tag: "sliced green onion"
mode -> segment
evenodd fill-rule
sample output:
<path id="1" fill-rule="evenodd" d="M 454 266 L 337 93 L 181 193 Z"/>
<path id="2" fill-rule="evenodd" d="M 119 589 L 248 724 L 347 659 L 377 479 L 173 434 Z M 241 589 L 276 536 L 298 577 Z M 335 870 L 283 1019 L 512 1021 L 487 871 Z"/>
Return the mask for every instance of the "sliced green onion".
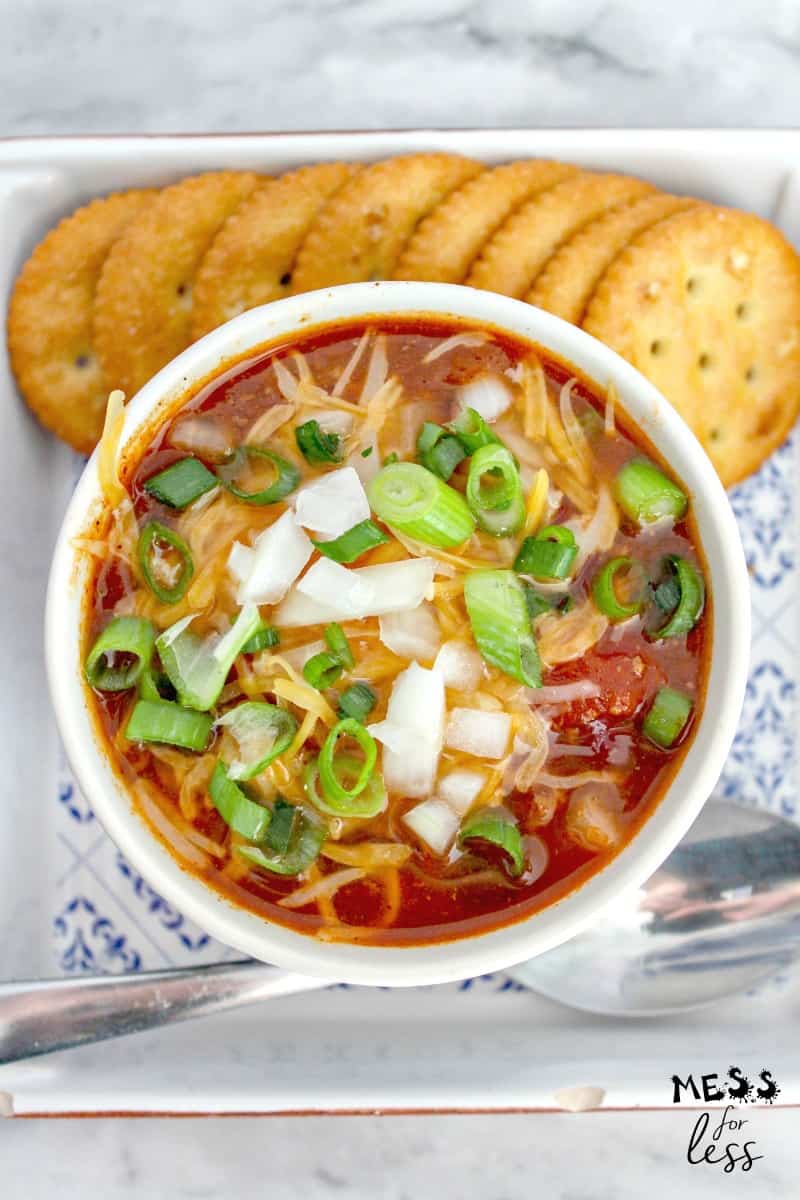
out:
<path id="1" fill-rule="evenodd" d="M 684 730 L 690 718 L 693 707 L 693 701 L 684 694 L 669 687 L 665 687 L 658 690 L 651 706 L 644 719 L 643 732 L 652 742 L 664 749 L 672 747 Z"/>
<path id="2" fill-rule="evenodd" d="M 523 588 L 524 596 L 529 617 L 533 620 L 537 617 L 553 610 L 553 602 L 539 592 L 526 580 L 522 579 L 521 582 Z"/>
<path id="3" fill-rule="evenodd" d="M 275 852 L 282 855 L 288 851 L 290 845 L 298 823 L 301 818 L 300 810 L 279 795 L 275 800 L 272 811 L 272 818 L 267 829 L 265 839 L 267 845 Z"/>
<path id="4" fill-rule="evenodd" d="M 148 673 L 155 644 L 155 632 L 151 622 L 143 618 L 131 616 L 114 617 L 96 639 L 86 659 L 84 670 L 86 679 L 92 687 L 104 691 L 122 691 L 134 686 L 141 676 Z"/>
<path id="5" fill-rule="evenodd" d="M 373 452 L 374 448 L 373 446 L 369 446 L 360 452 L 360 456 L 363 458 L 369 458 Z"/>
<path id="6" fill-rule="evenodd" d="M 148 668 L 142 671 L 138 680 L 138 691 L 140 699 L 155 701 L 160 701 L 162 698 L 158 683 L 158 679 L 152 670 Z"/>
<path id="7" fill-rule="evenodd" d="M 298 468 L 272 451 L 245 444 L 238 448 L 231 460 L 217 468 L 217 475 L 227 490 L 242 501 L 255 505 L 263 505 L 272 504 L 282 500 L 296 489 L 301 479 L 301 474 Z M 270 464 L 275 471 L 275 478 L 267 487 L 254 491 L 246 491 L 237 481 L 250 459 L 256 459 Z"/>
<path id="8" fill-rule="evenodd" d="M 261 626 L 245 644 L 242 648 L 241 653 L 248 654 L 254 654 L 266 649 L 272 648 L 280 644 L 280 635 L 278 630 L 274 627 L 262 622 Z"/>
<path id="9" fill-rule="evenodd" d="M 671 574 L 657 585 L 653 587 L 653 599 L 658 608 L 666 614 L 672 613 L 679 603 L 681 598 L 681 590 L 675 574 Z"/>
<path id="10" fill-rule="evenodd" d="M 487 570 L 467 571 L 464 580 L 464 596 L 474 639 L 483 658 L 520 682 L 530 687 L 540 687 L 542 680 L 541 663 L 531 628 L 524 592 L 520 581 L 512 570 Z"/>
<path id="11" fill-rule="evenodd" d="M 385 467 L 370 481 L 367 488 L 370 505 L 380 519 L 409 536 L 428 545 L 444 548 L 460 545 L 470 537 L 475 528 L 475 519 L 462 495 L 420 464 L 402 462 Z"/>
<path id="12" fill-rule="evenodd" d="M 151 666 L 143 671 L 138 681 L 138 693 L 140 698 L 152 700 L 162 700 L 175 701 L 176 693 L 167 675 L 162 671 L 155 671 Z"/>
<path id="13" fill-rule="evenodd" d="M 218 479 L 196 458 L 189 456 L 176 462 L 164 470 L 148 479 L 143 488 L 158 500 L 175 509 L 183 509 L 207 492 L 218 486 Z"/>
<path id="14" fill-rule="evenodd" d="M 474 841 L 488 843 L 503 852 L 510 876 L 516 878 L 522 874 L 525 864 L 522 840 L 519 829 L 509 812 L 499 807 L 485 807 L 470 815 L 463 825 L 458 836 L 459 844 L 463 845 Z"/>
<path id="15" fill-rule="evenodd" d="M 228 826 L 238 834 L 250 841 L 258 842 L 264 839 L 271 822 L 271 813 L 268 808 L 251 800 L 232 778 L 223 762 L 217 762 L 209 784 L 209 794 L 213 804 Z"/>
<path id="16" fill-rule="evenodd" d="M 295 428 L 295 435 L 297 446 L 307 461 L 312 465 L 342 462 L 342 455 L 340 445 L 341 440 L 339 434 L 323 431 L 317 420 L 310 420 Z"/>
<path id="17" fill-rule="evenodd" d="M 339 563 L 346 564 L 352 563 L 368 550 L 389 541 L 388 537 L 378 526 L 368 519 L 357 524 L 338 537 L 329 541 L 312 541 L 321 554 Z"/>
<path id="18" fill-rule="evenodd" d="M 335 654 L 344 667 L 349 670 L 355 665 L 353 653 L 347 638 L 341 626 L 334 621 L 324 628 L 324 638 L 331 652 Z"/>
<path id="19" fill-rule="evenodd" d="M 377 695 L 366 683 L 357 683 L 347 688 L 340 696 L 339 705 L 339 715 L 343 718 L 348 717 L 358 721 L 363 724 L 377 702 Z"/>
<path id="20" fill-rule="evenodd" d="M 303 668 L 303 675 L 306 681 L 313 687 L 319 690 L 324 690 L 334 685 L 343 673 L 343 665 L 338 655 L 330 651 L 324 651 L 312 656 L 305 664 Z"/>
<path id="21" fill-rule="evenodd" d="M 291 713 L 270 703 L 259 701 L 246 701 L 227 712 L 217 721 L 217 725 L 227 728 L 236 742 L 239 750 L 239 758 L 234 764 L 228 764 L 228 773 L 231 779 L 249 780 L 258 774 L 290 746 L 298 727 L 297 721 Z"/>
<path id="22" fill-rule="evenodd" d="M 432 422 L 424 422 L 417 439 L 417 450 L 419 459 L 423 466 L 447 482 L 460 462 L 466 457 L 466 452 L 458 438 L 439 425 Z"/>
<path id="23" fill-rule="evenodd" d="M 640 599 L 626 604 L 620 601 L 616 592 L 615 579 L 618 574 L 630 571 L 634 564 L 629 556 L 618 556 L 608 561 L 595 575 L 592 584 L 592 594 L 596 607 L 613 622 L 625 621 L 641 612 L 644 607 L 644 601 Z"/>
<path id="24" fill-rule="evenodd" d="M 677 521 L 684 516 L 688 505 L 688 499 L 683 490 L 652 463 L 641 459 L 633 459 L 624 464 L 617 475 L 614 486 L 615 497 L 623 511 L 630 519 L 642 524 L 648 524 L 668 515 Z"/>
<path id="25" fill-rule="evenodd" d="M 188 709 L 167 700 L 138 699 L 133 709 L 125 729 L 125 738 L 135 742 L 154 742 L 172 745 L 196 751 L 203 750 L 207 744 L 212 725 L 212 718 L 203 713 Z"/>
<path id="26" fill-rule="evenodd" d="M 396 452 L 391 452 L 384 458 L 383 462 L 383 466 L 386 466 L 394 464 L 400 461 L 399 456 Z"/>
<path id="27" fill-rule="evenodd" d="M 375 740 L 359 722 L 351 718 L 344 718 L 331 728 L 320 752 L 318 763 L 321 784 L 326 801 L 330 804 L 339 807 L 341 815 L 353 801 L 367 786 L 373 774 L 377 759 L 377 746 Z M 356 777 L 349 789 L 338 779 L 338 759 L 342 759 L 342 755 L 336 755 L 339 738 L 349 737 L 356 741 L 364 756 Z"/>
<path id="28" fill-rule="evenodd" d="M 705 587 L 701 574 L 685 559 L 676 555 L 671 555 L 664 558 L 662 566 L 676 582 L 679 592 L 679 600 L 667 622 L 649 635 L 655 639 L 663 639 L 685 635 L 694 627 L 703 610 L 705 599 Z"/>
<path id="29" fill-rule="evenodd" d="M 224 636 L 211 635 L 205 638 L 195 635 L 187 627 L 194 617 L 183 618 L 159 636 L 156 645 L 162 665 L 176 691 L 179 701 L 190 708 L 206 711 L 214 705 L 224 685 L 235 658 L 242 652 L 242 648 L 257 631 L 261 623 L 257 607 L 251 603 L 241 609 L 234 623 Z"/>
<path id="30" fill-rule="evenodd" d="M 173 530 L 156 521 L 151 521 L 143 527 L 138 540 L 137 552 L 140 569 L 147 585 L 160 602 L 168 605 L 176 603 L 184 596 L 194 572 L 193 559 L 187 543 Z M 174 585 L 166 587 L 159 579 L 158 574 L 174 576 L 173 566 L 164 559 L 165 547 L 178 555 L 180 564 Z"/>
<path id="31" fill-rule="evenodd" d="M 320 773 L 319 760 L 315 759 L 304 769 L 304 787 L 309 798 L 316 808 L 325 814 L 352 819 L 369 819 L 384 811 L 388 802 L 384 782 L 379 772 L 373 773 L 363 790 L 357 795 L 346 801 L 329 798 L 320 788 Z M 335 761 L 337 775 L 340 780 L 356 782 L 363 767 L 363 761 L 351 755 L 338 754 Z"/>
<path id="32" fill-rule="evenodd" d="M 574 535 L 566 526 L 547 526 L 534 536 L 525 537 L 514 562 L 514 571 L 544 580 L 561 580 L 569 576 L 578 553 L 578 549 Z"/>
<path id="33" fill-rule="evenodd" d="M 501 444 L 499 437 L 494 433 L 484 419 L 475 409 L 467 407 L 463 409 L 452 423 L 451 427 L 468 455 L 472 455 L 477 450 L 484 446 L 492 444 Z"/>
<path id="34" fill-rule="evenodd" d="M 305 807 L 297 806 L 289 841 L 285 850 L 275 850 L 271 853 L 259 846 L 239 846 L 235 848 L 238 855 L 256 867 L 270 873 L 285 876 L 296 876 L 301 874 L 316 860 L 327 835 L 326 828 L 313 813 Z"/>
<path id="35" fill-rule="evenodd" d="M 481 529 L 497 537 L 513 534 L 521 527 L 525 519 L 525 500 L 518 468 L 510 451 L 502 444 L 488 444 L 477 449 L 471 457 L 466 489 L 466 499 Z"/>

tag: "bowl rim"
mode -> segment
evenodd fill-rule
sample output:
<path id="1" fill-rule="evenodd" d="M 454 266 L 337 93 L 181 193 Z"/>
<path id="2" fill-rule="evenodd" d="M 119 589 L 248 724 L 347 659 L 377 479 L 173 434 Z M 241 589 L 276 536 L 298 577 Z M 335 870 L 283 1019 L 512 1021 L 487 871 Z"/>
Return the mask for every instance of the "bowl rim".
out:
<path id="1" fill-rule="evenodd" d="M 603 910 L 627 889 L 638 887 L 657 869 L 691 825 L 717 781 L 734 737 L 746 686 L 750 639 L 749 579 L 738 529 L 722 483 L 693 433 L 653 385 L 620 356 L 579 328 L 519 300 L 452 284 L 384 281 L 343 285 L 280 300 L 246 312 L 191 345 L 150 380 L 127 405 L 120 447 L 121 451 L 200 381 L 223 371 L 249 351 L 329 324 L 399 314 L 482 322 L 531 341 L 570 364 L 602 390 L 614 380 L 621 406 L 689 489 L 714 596 L 714 620 L 704 708 L 690 746 L 654 811 L 612 861 L 571 892 L 530 916 L 484 933 L 424 945 L 383 946 L 325 941 L 270 922 L 225 898 L 180 864 L 148 827 L 104 754 L 88 708 L 80 661 L 80 606 L 83 572 L 71 539 L 86 526 L 91 511 L 101 501 L 96 450 L 77 484 L 59 531 L 48 583 L 45 619 L 45 655 L 51 698 L 66 752 L 78 782 L 107 833 L 141 873 L 171 903 L 219 941 L 246 954 L 291 971 L 354 984 L 405 986 L 442 983 L 502 970 L 559 945 L 598 920 Z"/>

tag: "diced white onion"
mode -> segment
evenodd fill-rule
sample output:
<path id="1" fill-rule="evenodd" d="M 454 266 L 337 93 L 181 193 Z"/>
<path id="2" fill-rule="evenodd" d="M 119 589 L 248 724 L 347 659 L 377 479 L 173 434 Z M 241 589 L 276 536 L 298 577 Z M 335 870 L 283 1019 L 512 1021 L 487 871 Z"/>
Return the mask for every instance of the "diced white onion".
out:
<path id="1" fill-rule="evenodd" d="M 322 640 L 317 640 L 285 651 L 281 651 L 281 657 L 291 666 L 297 670 L 301 671 L 308 661 L 316 654 L 324 652 L 328 650 L 327 644 Z"/>
<path id="2" fill-rule="evenodd" d="M 347 437 L 352 430 L 354 423 L 354 418 L 351 413 L 339 410 L 316 411 L 315 418 L 323 432 L 335 434 L 341 437 Z"/>
<path id="3" fill-rule="evenodd" d="M 380 639 L 389 650 L 403 658 L 426 662 L 433 660 L 437 653 L 441 640 L 441 633 L 435 610 L 431 605 L 423 603 L 413 609 L 382 615 L 379 620 Z"/>
<path id="4" fill-rule="evenodd" d="M 466 752 L 478 757 L 493 759 L 501 759 L 506 752 L 511 729 L 511 716 L 504 712 L 488 712 L 480 709 L 454 708 L 450 714 L 445 740 L 448 747 Z"/>
<path id="5" fill-rule="evenodd" d="M 467 643 L 457 640 L 451 640 L 443 644 L 436 657 L 434 668 L 442 675 L 445 687 L 460 691 L 469 692 L 477 689 L 483 676 L 483 664 L 480 653 Z"/>
<path id="6" fill-rule="evenodd" d="M 275 616 L 276 623 L 288 627 L 318 624 L 334 620 L 360 619 L 413 608 L 422 603 L 432 585 L 435 563 L 432 558 L 417 558 L 359 568 L 348 569 L 328 559 L 321 559 L 311 567 L 299 585 L 289 593 Z"/>
<path id="7" fill-rule="evenodd" d="M 460 819 L 456 812 L 443 800 L 432 798 L 424 801 L 405 813 L 402 820 L 431 851 L 438 856 L 444 856 L 452 843 L 459 828 Z"/>
<path id="8" fill-rule="evenodd" d="M 464 769 L 454 769 L 440 778 L 437 789 L 438 796 L 443 800 L 462 818 L 467 813 L 477 798 L 486 783 L 486 775 L 480 772 Z"/>
<path id="9" fill-rule="evenodd" d="M 511 390 L 505 380 L 501 376 L 486 373 L 476 377 L 458 389 L 457 397 L 461 408 L 472 408 L 489 424 L 498 419 L 511 405 L 513 398 Z"/>
<path id="10" fill-rule="evenodd" d="M 526 884 L 531 884 L 540 878 L 546 870 L 549 858 L 549 851 L 544 841 L 536 835 L 531 835 L 523 838 L 523 850 L 526 865 L 523 878 Z"/>
<path id="11" fill-rule="evenodd" d="M 599 852 L 612 848 L 622 839 L 623 825 L 621 813 L 621 801 L 617 789 L 601 785 L 590 785 L 577 789 L 571 796 L 566 810 L 565 824 L 568 837 L 588 851 Z"/>
<path id="12" fill-rule="evenodd" d="M 365 431 L 357 449 L 352 451 L 347 460 L 347 465 L 355 470 L 363 486 L 367 485 L 381 469 L 381 459 L 376 436 Z M 364 449 L 369 449 L 370 452 L 365 458 L 363 454 Z"/>
<path id="13" fill-rule="evenodd" d="M 384 780 L 389 790 L 410 797 L 429 796 L 433 790 L 444 736 L 445 709 L 444 686 L 440 675 L 413 663 L 396 677 L 388 703 L 386 720 L 367 729 L 385 745 L 382 760 Z"/>
<path id="14" fill-rule="evenodd" d="M 241 579 L 237 597 L 238 603 L 275 604 L 281 600 L 306 564 L 313 551 L 313 545 L 297 523 L 293 512 L 287 511 L 256 538 L 252 550 L 253 557 L 246 578 Z M 235 551 L 234 562 L 238 571 L 246 560 L 239 549 Z"/>
<path id="15" fill-rule="evenodd" d="M 253 568 L 255 555 L 252 549 L 237 541 L 232 545 L 227 562 L 228 568 L 236 580 L 241 584 L 248 578 Z"/>
<path id="16" fill-rule="evenodd" d="M 231 455 L 235 449 L 236 443 L 234 431 L 218 418 L 198 413 L 190 413 L 179 418 L 171 430 L 169 438 L 170 444 L 176 448 L 195 454 L 212 462 L 219 462 Z"/>
<path id="17" fill-rule="evenodd" d="M 593 698 L 599 695 L 601 690 L 596 682 L 589 680 L 577 680 L 569 683 L 541 687 L 527 690 L 525 694 L 527 700 L 533 705 L 568 704 L 575 701 Z"/>
<path id="18" fill-rule="evenodd" d="M 611 740 L 610 748 L 608 754 L 608 762 L 615 766 L 622 766 L 627 764 L 630 760 L 633 741 L 631 735 L 620 734 Z"/>
<path id="19" fill-rule="evenodd" d="M 353 467 L 344 467 L 321 476 L 313 483 L 303 488 L 296 497 L 295 510 L 298 523 L 328 538 L 336 538 L 370 516 L 369 502 L 358 474 Z"/>
<path id="20" fill-rule="evenodd" d="M 374 598 L 374 591 L 368 581 L 363 580 L 355 570 L 351 570 L 331 559 L 323 557 L 318 560 L 298 583 L 297 590 L 303 595 L 319 603 L 327 604 L 335 597 L 334 603 L 338 606 L 349 616 L 355 617 L 363 608 L 369 607 Z"/>

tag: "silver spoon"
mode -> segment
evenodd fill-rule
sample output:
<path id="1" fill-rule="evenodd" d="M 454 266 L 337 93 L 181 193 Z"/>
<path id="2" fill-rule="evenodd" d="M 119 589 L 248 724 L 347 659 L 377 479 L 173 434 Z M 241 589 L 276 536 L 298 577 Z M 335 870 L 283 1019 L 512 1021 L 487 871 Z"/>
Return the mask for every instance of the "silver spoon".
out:
<path id="1" fill-rule="evenodd" d="M 593 930 L 555 950 L 512 969 L 514 977 L 545 996 L 586 1011 L 619 1015 L 657 1015 L 710 1003 L 774 975 L 800 951 L 800 832 L 783 819 L 710 801 L 680 847 L 643 888 L 620 899 Z M 288 973 L 260 963 L 247 962 L 117 976 L 0 984 L 0 1064 L 154 1028 L 190 1018 L 222 1012 L 257 1001 L 325 987 L 331 982 Z"/>
<path id="2" fill-rule="evenodd" d="M 612 1016 L 657 1016 L 710 1004 L 749 988 L 787 969 L 800 951 L 800 829 L 780 817 L 719 802 L 709 801 L 683 841 L 642 888 L 622 894 L 593 927 L 558 948 L 512 968 L 510 975 L 543 996 L 585 1011 Z"/>

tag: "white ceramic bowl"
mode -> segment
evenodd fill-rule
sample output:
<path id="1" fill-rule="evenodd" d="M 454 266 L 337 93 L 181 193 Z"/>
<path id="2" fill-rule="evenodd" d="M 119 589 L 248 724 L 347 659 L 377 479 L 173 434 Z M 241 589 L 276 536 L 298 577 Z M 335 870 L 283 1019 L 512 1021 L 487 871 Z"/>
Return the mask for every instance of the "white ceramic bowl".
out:
<path id="1" fill-rule="evenodd" d="M 325 943 L 270 922 L 224 899 L 179 865 L 135 812 L 94 731 L 82 676 L 80 629 L 85 565 L 71 544 L 101 500 L 95 454 L 77 487 L 60 531 L 50 575 L 46 619 L 46 656 L 54 708 L 68 756 L 84 793 L 111 837 L 155 888 L 214 937 L 248 955 L 302 973 L 360 984 L 401 986 L 439 983 L 502 969 L 557 946 L 598 919 L 602 909 L 624 889 L 637 886 L 654 872 L 687 830 L 715 785 L 732 742 L 746 684 L 750 623 L 748 575 L 738 532 L 725 492 L 700 445 L 669 404 L 636 370 L 588 334 L 534 307 L 492 293 L 433 283 L 390 282 L 350 285 L 291 298 L 245 313 L 191 346 L 150 381 L 127 407 L 122 442 L 123 449 L 142 427 L 173 412 L 188 389 L 229 362 L 266 343 L 331 321 L 390 313 L 448 314 L 487 323 L 529 339 L 574 365 L 602 388 L 613 379 L 623 406 L 689 489 L 709 570 L 714 604 L 711 665 L 705 708 L 686 757 L 661 802 L 633 839 L 605 868 L 566 897 L 526 919 L 488 933 L 434 945 L 395 948 Z"/>

